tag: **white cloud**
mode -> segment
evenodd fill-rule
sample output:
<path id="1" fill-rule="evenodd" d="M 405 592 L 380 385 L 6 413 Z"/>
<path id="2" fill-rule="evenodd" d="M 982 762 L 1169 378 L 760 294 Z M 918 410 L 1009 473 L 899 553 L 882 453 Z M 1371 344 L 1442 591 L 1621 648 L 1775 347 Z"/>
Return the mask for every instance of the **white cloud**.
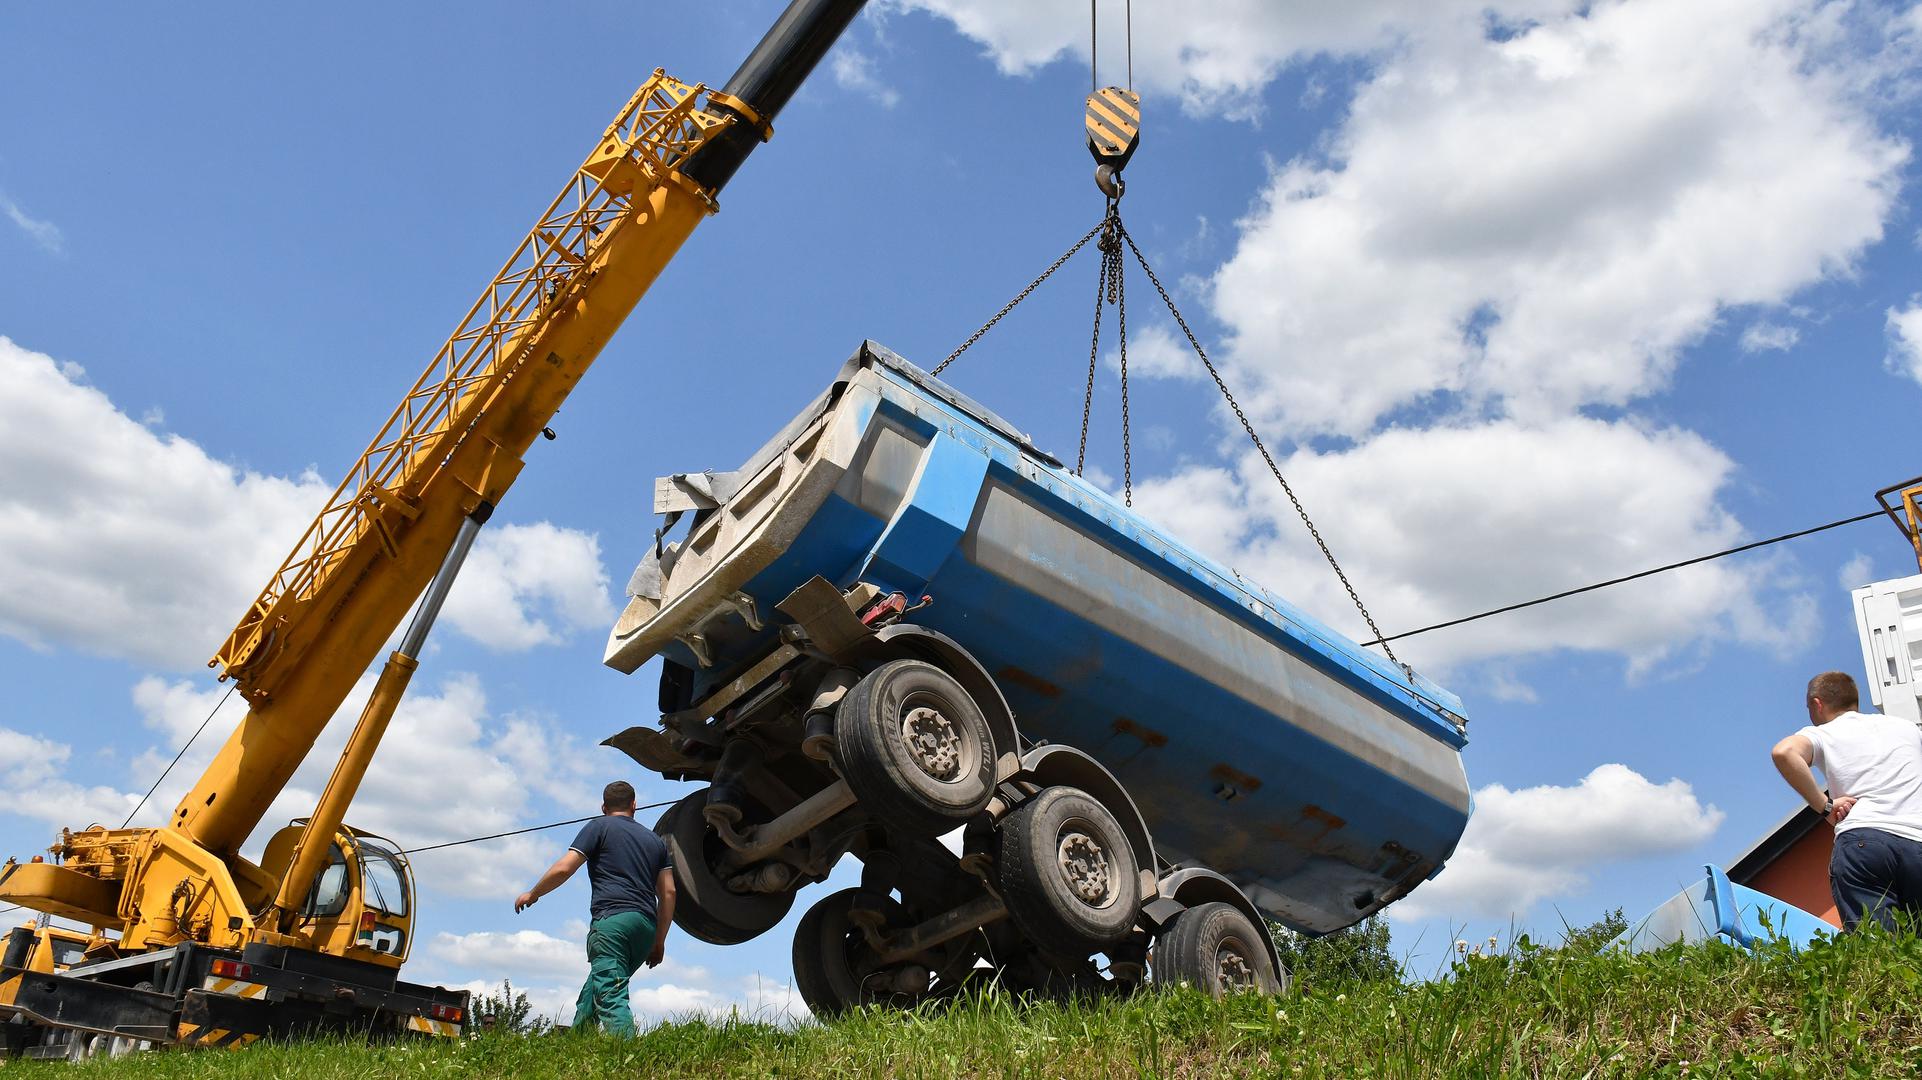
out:
<path id="1" fill-rule="evenodd" d="M 498 992 L 501 978 L 511 981 L 516 991 L 527 993 L 536 1014 L 571 1021 L 579 988 L 588 971 L 582 935 L 586 927 L 576 926 L 571 937 L 559 937 L 537 930 L 438 935 L 428 949 L 436 961 L 485 976 L 466 984 L 473 991 Z M 754 973 L 720 982 L 705 968 L 679 963 L 671 954 L 657 967 L 640 969 L 630 988 L 630 1002 L 637 1019 L 644 1022 L 683 1018 L 691 1015 L 722 1016 L 732 1014 L 763 1022 L 786 1023 L 809 1015 L 790 982 Z"/>
<path id="2" fill-rule="evenodd" d="M 32 217 L 8 197 L 0 194 L 0 210 L 36 244 L 45 250 L 56 255 L 64 253 L 64 237 L 61 230 L 53 222 Z"/>
<path id="3" fill-rule="evenodd" d="M 1398 921 L 1438 917 L 1462 921 L 1471 918 L 1492 919 L 1522 915 L 1538 902 L 1584 889 L 1590 874 L 1613 863 L 1684 851 L 1710 838 L 1726 816 L 1714 805 L 1703 806 L 1688 783 L 1676 778 L 1658 785 L 1622 764 L 1603 764 L 1572 786 L 1547 785 L 1515 790 L 1494 783 L 1476 791 L 1474 813 L 1457 851 L 1440 875 L 1388 910 Z"/>
<path id="4" fill-rule="evenodd" d="M 1794 347 L 1799 341 L 1799 331 L 1794 327 L 1766 321 L 1757 321 L 1746 328 L 1740 338 L 1740 347 L 1744 352 L 1753 354 L 1768 351 L 1786 351 Z"/>
<path id="5" fill-rule="evenodd" d="M 1727 457 L 1692 432 L 1571 417 L 1539 425 L 1505 421 L 1426 429 L 1393 429 L 1343 452 L 1298 451 L 1279 462 L 1384 630 L 1390 634 L 1723 548 L 1745 534 L 1738 522 L 1715 502 L 1734 470 Z M 1691 644 L 1731 639 L 1785 653 L 1803 647 L 1817 627 L 1814 602 L 1781 566 L 1761 561 L 1723 561 L 1414 638 L 1394 646 L 1402 657 L 1426 669 L 1569 648 L 1627 654 L 1633 673 L 1643 672 Z M 1137 507 L 1213 556 L 1278 589 L 1293 602 L 1358 639 L 1366 632 L 1350 602 L 1258 457 L 1244 453 L 1235 469 L 1199 467 L 1137 485 Z"/>
<path id="6" fill-rule="evenodd" d="M 1438 29 L 1385 62 L 1359 90 L 1324 163 L 1300 158 L 1279 167 L 1214 281 L 1215 311 L 1228 326 L 1230 380 L 1262 421 L 1296 431 L 1364 434 L 1396 410 L 1458 398 L 1465 406 L 1528 418 L 1561 415 L 1586 404 L 1625 405 L 1663 388 L 1683 349 L 1700 339 L 1726 308 L 1781 302 L 1798 289 L 1841 271 L 1882 234 L 1909 147 L 1877 130 L 1874 119 L 1808 43 L 1793 33 L 1801 6 L 1782 0 L 1720 0 L 1684 5 L 1628 0 L 1594 5 L 1588 14 L 1553 18 L 1502 41 L 1471 24 Z"/>
<path id="7" fill-rule="evenodd" d="M 552 936 L 542 931 L 530 929 L 510 932 L 480 931 L 463 934 L 439 933 L 430 945 L 430 952 L 438 959 L 461 968 L 485 970 L 508 969 L 509 978 L 522 982 L 546 978 L 579 979 L 585 977 L 587 966 L 583 942 Z"/>
<path id="8" fill-rule="evenodd" d="M 1838 580 L 1843 590 L 1850 591 L 1874 580 L 1874 559 L 1867 554 L 1857 551 L 1843 564 L 1838 573 Z"/>
<path id="9" fill-rule="evenodd" d="M 158 431 L 118 409 L 103 392 L 83 383 L 84 369 L 0 339 L 0 473 L 10 480 L 0 491 L 0 633 L 41 649 L 58 645 L 174 671 L 198 670 L 332 490 L 313 472 L 291 478 L 252 472 L 221 462 L 181 435 Z M 544 523 L 498 526 L 484 534 L 448 603 L 447 622 L 494 649 L 522 649 L 559 640 L 563 632 L 603 626 L 613 618 L 596 536 Z"/>
<path id="10" fill-rule="evenodd" d="M 1465 21 L 1478 25 L 1485 12 L 1507 21 L 1557 14 L 1577 6 L 1574 0 L 1511 0 L 1493 4 L 1478 0 L 1376 0 L 1370 3 L 1275 3 L 1270 0 L 1220 0 L 1206 5 L 1144 4 L 1133 11 L 1133 63 L 1137 85 L 1153 93 L 1177 98 L 1184 110 L 1253 118 L 1261 111 L 1257 95 L 1289 62 L 1320 54 L 1382 51 L 1436 27 Z M 1072 4 L 1039 4 L 1015 0 L 892 0 L 890 7 L 930 12 L 953 23 L 960 32 L 981 44 L 1002 73 L 1025 75 L 1058 59 L 1087 63 L 1089 26 L 1086 9 Z M 1125 81 L 1124 23 L 1120 4 L 1101 4 L 1101 80 L 1112 84 Z"/>
<path id="11" fill-rule="evenodd" d="M 1130 375 L 1137 377 L 1178 379 L 1198 379 L 1204 377 L 1204 370 L 1185 337 L 1178 337 L 1168 324 L 1157 322 L 1131 330 L 1128 344 Z M 1104 358 L 1106 366 L 1112 371 L 1119 371 L 1119 352 L 1111 348 Z"/>
<path id="12" fill-rule="evenodd" d="M 61 825 L 79 830 L 96 823 L 118 828 L 138 797 L 107 786 L 78 784 L 65 777 L 72 775 L 70 746 L 0 726 L 0 812 L 43 820 L 56 812 Z"/>
<path id="13" fill-rule="evenodd" d="M 1907 307 L 1887 309 L 1886 324 L 1889 341 L 1887 364 L 1891 371 L 1922 382 L 1922 296 L 1912 297 Z"/>
<path id="14" fill-rule="evenodd" d="M 570 631 L 602 628 L 614 621 L 614 611 L 608 595 L 609 582 L 596 535 L 541 522 L 527 525 L 513 524 L 482 530 L 442 611 L 448 624 L 487 647 L 502 651 L 522 650 L 563 640 L 555 623 Z"/>
<path id="15" fill-rule="evenodd" d="M 473 675 L 453 674 L 436 687 L 418 682 L 403 700 L 348 814 L 348 823 L 389 838 L 404 847 L 420 847 L 590 813 L 599 796 L 586 747 L 541 716 L 492 716 L 480 682 Z M 147 677 L 134 686 L 132 701 L 157 743 L 128 757 L 123 789 L 108 785 L 83 786 L 66 779 L 73 748 L 54 740 L 0 727 L 0 810 L 57 829 L 100 821 L 116 827 L 223 696 L 223 688 Z M 437 893 L 498 899 L 526 887 L 566 841 L 551 834 L 531 834 L 413 856 L 418 882 Z M 255 858 L 271 833 L 294 818 L 310 815 L 372 686 L 371 676 L 360 681 L 305 761 L 272 804 L 245 850 Z M 235 699 L 229 699 L 136 817 L 135 824 L 157 824 L 171 813 L 245 713 Z"/>
<path id="16" fill-rule="evenodd" d="M 876 71 L 875 61 L 871 55 L 849 43 L 843 43 L 834 52 L 831 59 L 831 70 L 837 84 L 844 89 L 867 96 L 885 108 L 894 108 L 901 101 L 899 92 L 882 80 Z"/>
<path id="17" fill-rule="evenodd" d="M 151 431 L 115 407 L 103 393 L 78 381 L 82 371 L 0 339 L 0 473 L 11 479 L 0 491 L 0 632 L 38 647 L 59 644 L 179 671 L 200 667 L 328 492 L 315 474 L 289 479 L 240 470 L 214 459 L 188 439 Z"/>

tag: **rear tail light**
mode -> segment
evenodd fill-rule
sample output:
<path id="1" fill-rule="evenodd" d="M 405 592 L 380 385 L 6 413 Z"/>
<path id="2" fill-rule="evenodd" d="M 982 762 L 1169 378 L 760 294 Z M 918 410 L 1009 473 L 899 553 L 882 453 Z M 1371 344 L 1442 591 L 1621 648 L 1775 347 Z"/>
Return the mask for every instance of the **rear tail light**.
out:
<path id="1" fill-rule="evenodd" d="M 436 1004 L 431 1006 L 429 1011 L 432 1018 L 451 1023 L 460 1023 L 465 1011 L 459 1006 L 440 1004 Z"/>
<path id="2" fill-rule="evenodd" d="M 210 973 L 216 977 L 243 980 L 252 978 L 253 970 L 252 965 L 225 959 L 216 959 L 210 966 Z"/>

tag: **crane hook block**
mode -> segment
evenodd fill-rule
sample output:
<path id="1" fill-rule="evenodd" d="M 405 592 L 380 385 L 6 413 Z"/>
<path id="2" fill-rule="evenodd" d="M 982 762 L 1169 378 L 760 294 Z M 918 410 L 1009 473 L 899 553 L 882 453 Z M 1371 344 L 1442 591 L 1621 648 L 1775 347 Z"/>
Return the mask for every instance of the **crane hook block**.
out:
<path id="1" fill-rule="evenodd" d="M 1105 87 L 1089 95 L 1086 102 L 1085 125 L 1088 146 L 1098 165 L 1107 166 L 1117 174 L 1127 163 L 1137 146 L 1140 126 L 1140 96 L 1129 88 Z"/>

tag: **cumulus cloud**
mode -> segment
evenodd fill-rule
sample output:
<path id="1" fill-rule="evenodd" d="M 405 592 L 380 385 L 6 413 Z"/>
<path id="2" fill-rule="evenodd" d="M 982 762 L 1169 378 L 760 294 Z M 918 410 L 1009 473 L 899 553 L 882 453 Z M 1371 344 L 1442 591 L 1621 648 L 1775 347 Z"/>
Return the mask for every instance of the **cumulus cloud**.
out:
<path id="1" fill-rule="evenodd" d="M 1688 783 L 1677 778 L 1658 785 L 1622 764 L 1603 764 L 1572 786 L 1545 785 L 1515 790 L 1494 783 L 1477 790 L 1475 812 L 1453 858 L 1437 878 L 1418 887 L 1409 897 L 1388 910 L 1397 920 L 1499 918 L 1522 915 L 1539 902 L 1586 888 L 1589 874 L 1609 864 L 1688 850 L 1712 836 L 1726 816 L 1714 805 L 1703 806 Z"/>
<path id="2" fill-rule="evenodd" d="M 428 950 L 433 959 L 454 969 L 483 975 L 466 986 L 476 992 L 498 992 L 501 978 L 510 981 L 517 992 L 525 992 L 537 1015 L 571 1021 L 578 990 L 587 973 L 583 926 L 575 925 L 566 937 L 535 930 L 437 935 Z M 685 964 L 670 956 L 659 967 L 641 969 L 630 988 L 630 1004 L 638 1020 L 651 1021 L 736 1014 L 768 1022 L 789 1022 L 809 1014 L 789 981 L 756 974 L 719 980 L 704 967 Z"/>
<path id="3" fill-rule="evenodd" d="M 454 673 L 435 686 L 416 684 L 399 708 L 349 812 L 348 822 L 411 848 L 542 823 L 554 802 L 591 813 L 595 787 L 587 775 L 588 749 L 543 716 L 493 715 L 478 677 Z M 207 728 L 133 820 L 136 825 L 159 825 L 205 769 L 245 711 L 230 697 L 210 722 L 207 718 L 225 692 L 219 687 L 147 677 L 133 689 L 133 705 L 156 742 L 129 758 L 122 788 L 81 785 L 66 780 L 73 749 L 57 741 L 0 727 L 0 810 L 58 829 L 100 821 L 117 827 L 145 790 L 205 720 Z M 531 835 L 415 855 L 416 874 L 436 891 L 453 895 L 498 898 L 523 888 L 553 856 L 553 839 Z M 371 676 L 359 682 L 305 761 L 273 803 L 245 849 L 255 858 L 272 832 L 295 818 L 310 815 L 373 685 Z"/>
<path id="4" fill-rule="evenodd" d="M 614 612 L 608 593 L 609 583 L 597 536 L 543 522 L 531 524 L 512 524 L 481 531 L 442 611 L 449 624 L 479 643 L 498 651 L 518 651 L 563 640 L 563 630 L 599 629 L 613 622 Z"/>
<path id="5" fill-rule="evenodd" d="M 0 633 L 36 647 L 64 646 L 173 671 L 198 670 L 332 490 L 312 471 L 290 478 L 241 469 L 214 458 L 192 441 L 134 419 L 86 381 L 84 369 L 0 339 L 0 474 L 10 478 L 0 490 Z M 448 623 L 494 649 L 522 649 L 558 641 L 564 632 L 604 625 L 613 618 L 597 536 L 544 523 L 498 526 L 482 535 L 447 607 Z"/>
<path id="6" fill-rule="evenodd" d="M 1189 113 L 1216 112 L 1243 119 L 1260 115 L 1259 92 L 1291 62 L 1324 53 L 1370 53 L 1391 49 L 1438 26 L 1464 21 L 1478 23 L 1487 12 L 1503 23 L 1557 14 L 1579 7 L 1575 0 L 1512 0 L 1492 4 L 1479 0 L 1376 0 L 1367 4 L 1277 3 L 1266 0 L 1221 0 L 1205 5 L 1144 4 L 1134 10 L 1133 59 L 1136 83 L 1152 93 L 1174 98 Z M 1085 65 L 1089 57 L 1087 12 L 1074 4 L 1033 4 L 1022 0 L 890 0 L 890 8 L 925 11 L 952 23 L 961 33 L 979 43 L 1001 72 L 1022 76 L 1059 59 Z M 1101 4 L 1101 69 L 1105 82 L 1122 81 L 1124 46 L 1121 4 Z"/>
<path id="7" fill-rule="evenodd" d="M 1185 338 L 1178 336 L 1168 324 L 1157 322 L 1138 328 L 1131 328 L 1128 346 L 1131 376 L 1176 379 L 1198 379 L 1204 377 L 1204 370 Z M 1119 368 L 1119 352 L 1110 348 L 1105 358 L 1106 366 L 1116 372 Z"/>
<path id="8" fill-rule="evenodd" d="M 1623 405 L 1662 389 L 1679 358 L 1730 307 L 1774 303 L 1846 266 L 1881 235 L 1908 156 L 1793 32 L 1799 4 L 1730 0 L 1684 5 L 1637 0 L 1605 4 L 1498 39 L 1468 26 L 1427 38 L 1386 62 L 1358 92 L 1324 162 L 1301 157 L 1278 167 L 1243 229 L 1237 253 L 1215 273 L 1215 310 L 1230 329 L 1225 359 L 1256 414 L 1289 430 L 1364 435 L 1396 410 L 1450 401 L 1529 419 L 1562 414 L 1586 405 Z"/>
<path id="9" fill-rule="evenodd" d="M 11 478 L 0 490 L 0 632 L 35 646 L 63 645 L 178 671 L 200 667 L 328 492 L 313 473 L 291 478 L 264 475 L 219 462 L 187 439 L 150 430 L 115 407 L 104 393 L 83 383 L 84 371 L 0 339 L 0 452 L 0 474 Z"/>
<path id="10" fill-rule="evenodd" d="M 1343 451 L 1298 450 L 1280 463 L 1386 632 L 1393 633 L 1717 549 L 1742 536 L 1741 525 L 1715 502 L 1734 468 L 1728 458 L 1695 433 L 1575 417 L 1536 425 L 1509 420 L 1425 429 L 1394 429 Z M 1570 649 L 1623 652 L 1637 674 L 1696 642 L 1733 639 L 1788 654 L 1804 645 L 1817 628 L 1816 608 L 1796 577 L 1776 564 L 1719 562 L 1408 640 L 1395 646 L 1402 657 L 1427 668 Z M 1231 468 L 1200 466 L 1137 485 L 1137 507 L 1175 532 L 1351 635 L 1362 637 L 1366 629 L 1259 458 L 1246 453 Z"/>
<path id="11" fill-rule="evenodd" d="M 56 807 L 63 826 L 79 829 L 96 823 L 118 828 L 138 797 L 105 785 L 83 785 L 71 781 L 71 746 L 0 726 L 0 812 L 40 819 Z"/>
<path id="12" fill-rule="evenodd" d="M 1922 296 L 1912 298 L 1907 306 L 1900 308 L 1889 308 L 1886 314 L 1886 324 L 1889 341 L 1887 364 L 1891 371 L 1922 382 Z"/>

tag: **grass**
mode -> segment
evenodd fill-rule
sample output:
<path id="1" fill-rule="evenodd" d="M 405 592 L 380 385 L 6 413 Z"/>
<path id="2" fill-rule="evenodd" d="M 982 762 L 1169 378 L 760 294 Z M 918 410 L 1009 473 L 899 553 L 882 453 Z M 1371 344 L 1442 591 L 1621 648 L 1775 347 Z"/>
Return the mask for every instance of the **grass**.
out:
<path id="1" fill-rule="evenodd" d="M 255 1046 L 241 1052 L 160 1053 L 80 1064 L 15 1062 L 0 1068 L 19 1076 L 344 1080 L 411 1078 L 639 1076 L 924 1077 L 1373 1077 L 1916 1076 L 1922 1067 L 1922 937 L 1865 933 L 1815 945 L 1800 954 L 1772 945 L 1753 954 L 1719 943 L 1638 956 L 1545 949 L 1523 940 L 1501 956 L 1463 958 L 1441 977 L 1416 984 L 1382 981 L 1307 986 L 1284 998 L 1239 997 L 1216 1003 L 1184 988 L 1095 1003 L 1024 1005 L 997 995 L 968 1000 L 938 1012 L 861 1014 L 835 1024 L 784 1027 L 745 1020 L 695 1020 L 665 1025 L 628 1040 L 570 1033 L 365 1046 L 333 1042 Z"/>

